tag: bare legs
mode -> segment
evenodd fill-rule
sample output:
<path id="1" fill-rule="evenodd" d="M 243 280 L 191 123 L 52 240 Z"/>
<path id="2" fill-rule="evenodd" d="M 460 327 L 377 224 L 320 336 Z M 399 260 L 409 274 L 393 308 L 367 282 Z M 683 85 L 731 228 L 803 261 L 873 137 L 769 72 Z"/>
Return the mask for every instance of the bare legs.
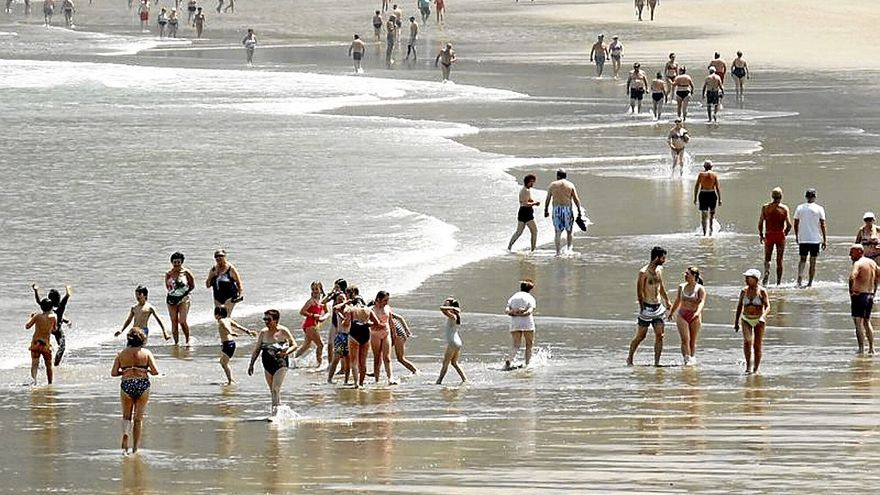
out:
<path id="1" fill-rule="evenodd" d="M 381 365 L 384 363 L 387 378 L 390 384 L 394 384 L 392 377 L 389 351 L 391 345 L 390 338 L 387 334 L 383 337 L 379 339 L 378 334 L 371 334 L 370 344 L 373 354 L 373 366 L 375 382 L 378 383 L 380 375 Z"/>
<path id="2" fill-rule="evenodd" d="M 679 314 L 676 314 L 675 319 L 681 342 L 681 349 L 684 365 L 690 364 L 694 361 L 697 337 L 701 328 L 701 318 L 697 317 L 689 323 Z"/>
<path id="3" fill-rule="evenodd" d="M 770 262 L 772 258 L 774 245 L 776 248 L 776 285 L 780 284 L 781 279 L 783 272 L 783 259 L 785 248 L 785 243 L 780 243 L 776 244 L 768 242 L 765 237 L 764 252 L 764 272 L 762 285 L 767 285 L 770 273 Z"/>
<path id="4" fill-rule="evenodd" d="M 505 371 L 511 369 L 512 364 L 517 355 L 523 339 L 525 340 L 525 356 L 524 365 L 528 366 L 531 360 L 534 342 L 534 331 L 511 331 L 512 344 L 510 352 L 506 358 L 504 367 Z"/>
<path id="5" fill-rule="evenodd" d="M 803 274 L 806 267 L 807 261 L 807 256 L 801 256 L 798 267 L 798 273 L 797 284 L 800 288 L 803 284 Z M 816 264 L 816 256 L 809 256 L 809 277 L 807 287 L 811 287 L 815 276 Z"/>
<path id="6" fill-rule="evenodd" d="M 230 385 L 236 382 L 232 378 L 231 370 L 229 366 L 230 357 L 225 354 L 221 354 L 219 362 L 227 378 L 227 385 Z"/>
<path id="7" fill-rule="evenodd" d="M 306 338 L 294 354 L 294 358 L 298 358 L 304 354 L 311 346 L 312 343 L 315 343 L 316 347 L 315 355 L 317 364 L 320 367 L 322 363 L 322 359 L 324 344 L 322 339 L 316 327 L 310 327 L 303 330 Z"/>
<path id="8" fill-rule="evenodd" d="M 713 235 L 715 212 L 714 208 L 713 210 L 701 210 L 701 220 L 703 235 L 706 236 L 708 231 L 709 236 Z"/>
<path id="9" fill-rule="evenodd" d="M 519 238 L 527 226 L 529 230 L 531 237 L 531 251 L 535 251 L 536 247 L 537 237 L 537 229 L 535 221 L 532 220 L 526 223 L 518 222 L 516 231 L 511 238 L 508 246 L 508 250 L 511 250 L 513 245 Z"/>
<path id="10" fill-rule="evenodd" d="M 677 116 L 685 120 L 687 119 L 687 109 L 690 98 L 690 96 L 682 97 L 676 95 L 677 107 Z"/>
<path id="11" fill-rule="evenodd" d="M 562 251 L 561 242 L 562 231 L 556 229 L 555 234 L 555 239 L 554 239 L 556 251 L 556 255 L 560 256 Z M 567 236 L 566 247 L 567 245 L 567 251 L 571 252 L 572 248 L 573 238 L 573 231 L 570 229 L 565 231 Z"/>
<path id="12" fill-rule="evenodd" d="M 48 384 L 53 384 L 53 374 L 54 376 L 52 357 L 50 353 L 46 353 L 42 355 L 46 369 L 47 378 Z M 31 374 L 34 386 L 36 383 L 36 379 L 38 372 L 40 356 L 32 354 Z"/>
<path id="13" fill-rule="evenodd" d="M 683 176 L 684 150 L 684 148 L 678 149 L 671 148 L 672 160 L 672 177 L 674 177 L 674 173 L 677 166 L 679 168 L 680 176 Z"/>
<path id="14" fill-rule="evenodd" d="M 663 322 L 654 322 L 653 325 L 655 335 L 654 344 L 654 365 L 659 366 L 663 347 L 664 327 Z M 648 328 L 647 326 L 637 325 L 636 333 L 630 343 L 629 354 L 627 360 L 627 365 L 632 366 L 634 357 L 638 347 L 646 337 Z"/>
<path id="15" fill-rule="evenodd" d="M 760 322 L 753 328 L 743 320 L 742 324 L 743 340 L 743 350 L 746 363 L 746 373 L 757 373 L 762 356 L 762 349 L 765 326 L 765 322 Z M 752 367 L 752 362 L 755 365 Z"/>
<path id="16" fill-rule="evenodd" d="M 142 431 L 144 411 L 149 400 L 149 390 L 135 400 L 122 391 L 120 395 L 122 406 L 122 413 L 123 417 L 122 428 L 123 432 L 122 436 L 121 445 L 124 454 L 128 455 L 129 441 L 129 436 L 132 436 L 132 453 L 136 453 L 139 448 L 140 440 Z"/>
<path id="17" fill-rule="evenodd" d="M 349 340 L 349 354 L 350 366 L 355 383 L 355 388 L 363 387 L 366 374 L 366 362 L 369 349 L 367 343 L 363 344 L 359 344 L 355 339 L 351 338 Z"/>
<path id="18" fill-rule="evenodd" d="M 271 416 L 276 416 L 281 402 L 281 391 L 284 379 L 289 368 L 283 367 L 276 371 L 274 375 L 264 371 L 265 378 L 270 390 L 272 404 L 271 409 Z"/>
<path id="19" fill-rule="evenodd" d="M 405 354 L 406 339 L 402 337 L 397 336 L 392 339 L 392 343 L 394 348 L 395 354 L 397 361 L 412 373 L 417 375 L 418 370 L 413 364 L 413 363 L 406 359 Z"/>
<path id="20" fill-rule="evenodd" d="M 189 345 L 190 335 L 190 330 L 187 320 L 188 312 L 190 305 L 189 301 L 175 305 L 168 305 L 169 316 L 171 321 L 172 335 L 175 345 L 179 344 L 179 331 L 182 330 L 184 335 L 186 345 Z M 228 312 L 231 308 L 227 308 Z"/>
<path id="21" fill-rule="evenodd" d="M 450 364 L 453 367 L 459 375 L 462 382 L 468 381 L 464 373 L 460 368 L 458 364 L 458 358 L 460 354 L 460 349 L 450 345 L 448 345 L 444 355 L 444 360 L 441 368 L 440 375 L 436 383 L 441 385 Z"/>
<path id="22" fill-rule="evenodd" d="M 872 355 L 874 354 L 873 336 L 873 329 L 869 318 L 854 317 L 853 319 L 855 326 L 859 354 L 864 354 L 864 346 L 866 339 L 868 344 L 868 353 Z"/>

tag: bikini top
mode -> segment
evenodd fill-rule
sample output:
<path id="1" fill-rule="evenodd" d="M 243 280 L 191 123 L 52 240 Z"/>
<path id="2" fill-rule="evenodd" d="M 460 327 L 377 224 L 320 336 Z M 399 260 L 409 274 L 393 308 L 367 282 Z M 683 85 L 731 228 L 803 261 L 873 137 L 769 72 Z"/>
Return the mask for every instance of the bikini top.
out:
<path id="1" fill-rule="evenodd" d="M 753 297 L 748 297 L 745 290 L 743 290 L 743 294 L 742 296 L 744 305 L 752 306 L 763 307 L 763 300 L 759 292 Z"/>
<path id="2" fill-rule="evenodd" d="M 123 367 L 120 368 L 123 373 L 129 370 L 135 369 L 139 369 L 147 371 L 150 369 L 149 364 L 148 362 L 147 364 L 141 365 L 134 365 Z"/>
<path id="3" fill-rule="evenodd" d="M 699 290 L 695 287 L 694 291 L 689 295 L 685 292 L 685 287 L 682 287 L 682 292 L 681 290 L 682 298 L 682 299 L 692 301 L 699 301 L 700 297 L 699 296 Z"/>

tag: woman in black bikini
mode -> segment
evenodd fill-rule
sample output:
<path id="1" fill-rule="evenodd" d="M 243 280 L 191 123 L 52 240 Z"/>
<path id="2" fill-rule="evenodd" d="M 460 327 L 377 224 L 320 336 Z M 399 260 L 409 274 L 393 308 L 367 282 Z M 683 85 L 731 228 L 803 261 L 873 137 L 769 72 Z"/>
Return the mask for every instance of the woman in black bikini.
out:
<path id="1" fill-rule="evenodd" d="M 381 324 L 373 311 L 366 307 L 362 298 L 360 298 L 358 288 L 350 285 L 346 292 L 348 298 L 344 305 L 344 314 L 343 327 L 348 329 L 349 339 L 348 338 L 350 366 L 355 382 L 355 388 L 363 387 L 366 375 L 366 361 L 369 348 L 371 326 Z"/>
<path id="2" fill-rule="evenodd" d="M 737 56 L 732 62 L 732 72 L 735 77 L 736 91 L 736 98 L 742 98 L 744 90 L 743 85 L 743 79 L 751 79 L 746 61 L 742 57 L 742 52 L 738 51 Z"/>
<path id="3" fill-rule="evenodd" d="M 140 328 L 134 328 L 127 333 L 127 347 L 118 353 L 111 370 L 111 376 L 122 376 L 120 399 L 121 397 L 123 419 L 122 424 L 122 444 L 123 454 L 128 455 L 128 448 L 129 436 L 133 434 L 132 453 L 137 453 L 142 429 L 144 411 L 149 399 L 150 380 L 148 375 L 157 375 L 158 372 L 153 354 L 148 350 L 142 348 L 146 340 L 146 336 Z"/>
<path id="4" fill-rule="evenodd" d="M 254 372 L 254 364 L 258 356 L 260 356 L 264 370 L 265 379 L 270 390 L 271 398 L 271 416 L 275 416 L 281 401 L 281 390 L 289 365 L 288 355 L 296 350 L 297 344 L 289 329 L 278 324 L 280 317 L 280 311 L 273 309 L 265 311 L 263 320 L 266 326 L 259 332 L 248 370 L 248 375 L 252 376 Z"/>

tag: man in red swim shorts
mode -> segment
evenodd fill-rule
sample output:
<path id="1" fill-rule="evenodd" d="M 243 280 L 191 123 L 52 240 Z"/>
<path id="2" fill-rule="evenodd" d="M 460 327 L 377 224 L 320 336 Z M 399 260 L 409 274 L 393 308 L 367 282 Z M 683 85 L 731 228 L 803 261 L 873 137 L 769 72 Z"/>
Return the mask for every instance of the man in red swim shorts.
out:
<path id="1" fill-rule="evenodd" d="M 771 191 L 771 201 L 762 206 L 761 213 L 758 223 L 759 240 L 764 244 L 764 269 L 762 285 L 766 285 L 769 277 L 770 263 L 774 248 L 776 248 L 776 284 L 779 286 L 783 271 L 783 259 L 785 247 L 785 238 L 793 227 L 790 219 L 789 208 L 781 202 L 783 195 L 781 188 L 777 187 Z"/>

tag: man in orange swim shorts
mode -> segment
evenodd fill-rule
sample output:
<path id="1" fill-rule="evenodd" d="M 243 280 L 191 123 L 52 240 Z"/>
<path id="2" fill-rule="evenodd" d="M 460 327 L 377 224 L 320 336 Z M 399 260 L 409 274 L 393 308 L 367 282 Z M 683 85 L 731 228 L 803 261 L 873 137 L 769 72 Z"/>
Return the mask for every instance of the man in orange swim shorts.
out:
<path id="1" fill-rule="evenodd" d="M 783 195 L 781 188 L 777 187 L 771 191 L 771 201 L 762 206 L 761 213 L 758 223 L 759 240 L 764 244 L 764 269 L 762 285 L 766 285 L 769 277 L 770 263 L 774 248 L 776 249 L 776 285 L 780 284 L 783 271 L 783 260 L 786 237 L 792 228 L 792 224 L 790 219 L 789 208 L 781 202 Z"/>

